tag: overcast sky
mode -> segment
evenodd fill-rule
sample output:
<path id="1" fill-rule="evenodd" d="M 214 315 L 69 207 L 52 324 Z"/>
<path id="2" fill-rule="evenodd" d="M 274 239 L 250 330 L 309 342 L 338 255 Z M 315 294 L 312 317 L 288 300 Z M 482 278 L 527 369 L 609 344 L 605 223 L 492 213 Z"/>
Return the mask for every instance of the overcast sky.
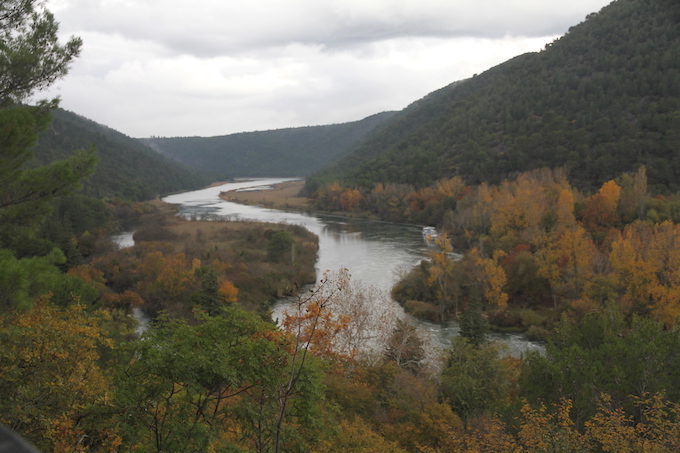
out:
<path id="1" fill-rule="evenodd" d="M 48 94 L 59 94 L 62 107 L 134 137 L 163 136 L 215 136 L 239 132 L 338 123 L 358 120 L 381 111 L 399 110 L 436 89 L 481 72 L 519 54 L 539 50 L 611 0 L 48 0 L 47 5 L 59 22 L 62 36 L 78 35 L 84 40 L 83 52 L 64 79 Z"/>

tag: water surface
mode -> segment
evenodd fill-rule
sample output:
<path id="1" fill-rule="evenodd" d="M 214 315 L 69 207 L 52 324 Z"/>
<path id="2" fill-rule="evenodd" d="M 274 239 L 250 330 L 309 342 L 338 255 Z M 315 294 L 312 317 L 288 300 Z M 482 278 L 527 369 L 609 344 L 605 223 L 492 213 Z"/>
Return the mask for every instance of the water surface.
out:
<path id="1" fill-rule="evenodd" d="M 232 190 L 249 190 L 272 186 L 278 183 L 291 180 L 291 178 L 261 178 L 248 181 L 239 181 L 209 188 L 167 196 L 162 200 L 179 206 L 179 214 L 188 218 L 205 216 L 209 217 L 302 225 L 319 237 L 319 256 L 317 264 L 317 278 L 321 278 L 325 271 L 335 272 L 342 268 L 348 269 L 354 280 L 388 291 L 398 281 L 399 273 L 407 271 L 426 257 L 429 247 L 422 237 L 422 228 L 417 226 L 335 216 L 282 211 L 224 201 L 219 198 L 220 192 Z M 443 325 L 416 320 L 419 329 L 430 334 L 442 347 L 448 346 L 451 338 L 459 334 L 458 326 L 454 321 Z M 520 355 L 523 351 L 540 349 L 541 345 L 529 341 L 521 334 L 493 334 L 492 338 L 504 343 L 512 355 Z M 274 307 L 275 316 L 283 310 L 283 302 Z"/>

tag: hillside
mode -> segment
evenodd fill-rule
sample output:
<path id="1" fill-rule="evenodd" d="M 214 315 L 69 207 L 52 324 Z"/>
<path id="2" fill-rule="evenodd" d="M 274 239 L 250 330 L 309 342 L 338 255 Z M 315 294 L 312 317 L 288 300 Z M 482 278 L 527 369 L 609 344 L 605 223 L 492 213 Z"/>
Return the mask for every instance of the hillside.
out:
<path id="1" fill-rule="evenodd" d="M 157 153 L 132 138 L 73 113 L 59 109 L 53 112 L 53 120 L 48 129 L 42 133 L 34 151 L 36 161 L 41 164 L 63 158 L 78 149 L 84 149 L 94 145 L 99 159 L 95 175 L 85 182 L 84 193 L 90 196 L 120 196 L 133 200 L 143 200 L 152 198 L 160 194 L 186 189 L 196 188 L 209 183 L 209 179 L 205 176 Z"/>
<path id="2" fill-rule="evenodd" d="M 198 170 L 232 176 L 278 176 L 282 177 L 297 176 L 305 176 L 314 171 L 335 160 L 344 153 L 360 144 L 367 135 L 392 116 L 394 112 L 383 112 L 355 122 L 330 125 L 241 133 L 223 136 L 207 137 L 148 138 L 141 141 L 161 153 Z"/>
<path id="3" fill-rule="evenodd" d="M 680 191 L 680 159 L 676 158 L 680 145 L 680 42 L 679 36 L 680 4 L 667 0 L 618 0 L 588 18 L 540 52 L 522 55 L 472 78 L 449 85 L 414 103 L 396 115 L 355 150 L 337 163 L 312 176 L 308 188 L 313 189 L 324 181 L 343 179 L 346 185 L 370 187 L 377 182 L 409 183 L 422 188 L 441 178 L 459 175 L 471 183 L 486 181 L 492 182 L 540 167 L 566 167 L 573 182 L 579 187 L 591 189 L 625 171 L 633 171 L 642 164 L 647 166 L 650 185 L 661 191 Z"/>

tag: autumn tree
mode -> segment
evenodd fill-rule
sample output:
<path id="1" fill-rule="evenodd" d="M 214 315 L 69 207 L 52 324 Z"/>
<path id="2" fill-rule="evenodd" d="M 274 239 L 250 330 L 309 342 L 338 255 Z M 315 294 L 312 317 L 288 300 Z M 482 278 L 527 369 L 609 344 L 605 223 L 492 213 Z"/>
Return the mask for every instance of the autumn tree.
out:
<path id="1" fill-rule="evenodd" d="M 406 453 L 407 451 L 399 446 L 397 442 L 388 440 L 378 433 L 370 428 L 365 420 L 358 418 L 342 420 L 339 425 L 336 434 L 329 439 L 322 442 L 318 451 L 321 453 L 334 453 L 338 451 L 343 451 L 359 453 Z"/>
<path id="2" fill-rule="evenodd" d="M 447 312 L 452 306 L 454 315 L 458 314 L 458 299 L 459 299 L 453 279 L 454 271 L 456 264 L 452 256 L 453 248 L 447 234 L 442 233 L 437 236 L 435 242 L 437 249 L 428 252 L 431 263 L 427 283 L 432 287 L 438 301 L 440 316 L 445 319 Z"/>
<path id="3" fill-rule="evenodd" d="M 619 217 L 617 211 L 621 193 L 621 188 L 615 181 L 611 180 L 603 184 L 597 193 L 586 199 L 584 208 L 582 214 L 582 221 L 585 228 L 592 233 L 598 233 L 601 237 L 617 224 Z"/>
<path id="4" fill-rule="evenodd" d="M 284 329 L 299 338 L 301 343 L 307 344 L 314 354 L 330 358 L 339 358 L 357 360 L 373 360 L 382 355 L 397 319 L 397 312 L 388 295 L 374 287 L 364 285 L 353 280 L 347 269 L 341 269 L 337 272 L 325 274 L 323 278 L 310 294 L 303 298 L 300 293 L 294 297 L 290 307 L 284 314 L 282 325 Z"/>
<path id="5" fill-rule="evenodd" d="M 586 283 L 593 274 L 592 260 L 596 254 L 596 249 L 588 234 L 582 227 L 576 225 L 571 228 L 557 231 L 546 237 L 546 241 L 539 246 L 535 254 L 538 266 L 537 274 L 549 282 L 555 308 L 557 308 L 559 299 L 572 300 L 579 297 Z"/>
<path id="6" fill-rule="evenodd" d="M 137 271 L 139 280 L 136 285 L 136 292 L 141 296 L 145 303 L 143 309 L 154 316 L 161 310 L 168 310 L 176 315 L 186 313 L 190 307 L 190 298 L 197 280 L 196 270 L 200 267 L 200 259 L 189 260 L 183 253 L 167 256 L 161 251 L 154 251 L 145 255 L 139 265 Z"/>
<path id="7" fill-rule="evenodd" d="M 119 441 L 115 432 L 115 424 L 104 415 L 112 407 L 111 384 L 99 362 L 100 352 L 113 347 L 105 334 L 103 325 L 108 318 L 103 312 L 89 314 L 82 305 L 74 304 L 66 308 L 55 307 L 45 296 L 29 311 L 16 315 L 5 313 L 0 318 L 0 422 L 20 433 L 43 451 L 115 451 Z"/>
<path id="8" fill-rule="evenodd" d="M 483 297 L 484 302 L 495 309 L 504 309 L 507 305 L 508 296 L 504 289 L 507 281 L 507 277 L 499 261 L 506 254 L 499 250 L 495 252 L 493 256 L 489 258 L 483 257 L 478 249 L 474 248 L 468 254 L 468 258 L 471 262 L 473 267 L 473 280 L 481 289 L 480 293 Z"/>
<path id="9" fill-rule="evenodd" d="M 621 300 L 626 310 L 642 313 L 650 312 L 654 317 L 668 326 L 672 326 L 680 314 L 680 306 L 678 302 L 680 294 L 680 228 L 669 221 L 657 225 L 641 222 L 636 222 L 626 227 L 619 237 L 612 244 L 612 248 L 609 258 L 613 270 L 612 274 L 622 292 Z"/>
<path id="10" fill-rule="evenodd" d="M 342 193 L 340 197 L 340 203 L 342 210 L 347 211 L 351 211 L 357 209 L 360 205 L 363 200 L 363 197 L 360 191 L 357 189 L 346 188 Z"/>

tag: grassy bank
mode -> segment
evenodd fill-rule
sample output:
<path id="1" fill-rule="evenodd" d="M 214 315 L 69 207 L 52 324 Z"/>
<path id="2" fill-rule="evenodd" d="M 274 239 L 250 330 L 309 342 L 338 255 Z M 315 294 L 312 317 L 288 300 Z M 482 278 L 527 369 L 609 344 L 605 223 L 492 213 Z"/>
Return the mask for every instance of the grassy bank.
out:
<path id="1" fill-rule="evenodd" d="M 309 198 L 297 196 L 305 185 L 304 179 L 297 181 L 290 181 L 274 185 L 271 189 L 252 191 L 244 191 L 240 192 L 234 191 L 223 192 L 220 196 L 223 200 L 248 205 L 257 205 L 273 209 L 292 210 L 306 211 L 310 210 Z"/>

